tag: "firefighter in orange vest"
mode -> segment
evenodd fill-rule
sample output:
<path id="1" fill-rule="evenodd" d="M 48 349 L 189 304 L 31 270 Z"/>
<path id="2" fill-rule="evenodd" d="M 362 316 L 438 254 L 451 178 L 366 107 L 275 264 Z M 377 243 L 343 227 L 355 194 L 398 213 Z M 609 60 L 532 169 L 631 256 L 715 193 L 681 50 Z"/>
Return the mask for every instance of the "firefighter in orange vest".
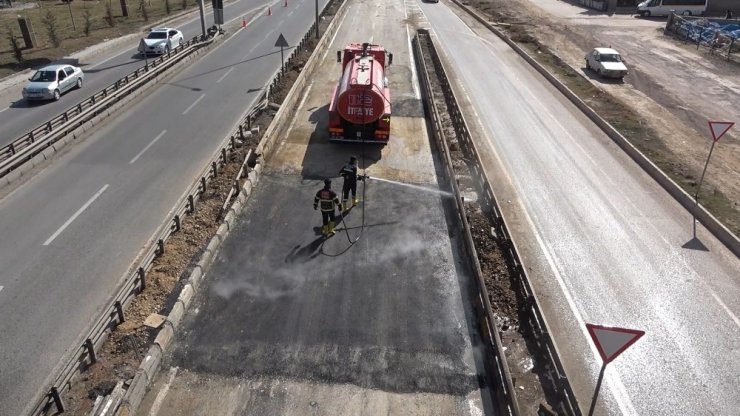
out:
<path id="1" fill-rule="evenodd" d="M 316 193 L 314 200 L 314 210 L 321 208 L 322 220 L 322 234 L 325 236 L 333 235 L 335 232 L 334 228 L 336 224 L 335 209 L 340 203 L 338 196 L 331 188 L 331 179 L 325 179 L 323 188 Z"/>

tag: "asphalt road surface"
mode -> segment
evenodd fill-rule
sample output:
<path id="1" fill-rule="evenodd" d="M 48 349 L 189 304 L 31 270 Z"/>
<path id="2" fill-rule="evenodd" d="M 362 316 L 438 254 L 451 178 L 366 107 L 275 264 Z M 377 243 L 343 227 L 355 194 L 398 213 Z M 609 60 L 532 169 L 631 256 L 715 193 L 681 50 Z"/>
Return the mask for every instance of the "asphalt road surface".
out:
<path id="1" fill-rule="evenodd" d="M 485 353 L 470 302 L 475 296 L 473 280 L 460 251 L 461 243 L 449 195 L 438 191 L 437 168 L 427 134 L 406 28 L 408 7 L 397 0 L 375 2 L 353 1 L 322 63 L 313 74 L 290 125 L 239 220 L 224 243 L 191 306 L 157 380 L 141 406 L 140 413 L 164 416 L 184 414 L 377 415 L 470 415 L 493 414 L 487 376 L 480 358 Z M 333 57 L 346 43 L 365 41 L 383 45 L 395 55 L 388 73 L 394 111 L 390 144 L 384 148 L 327 142 L 327 102 L 341 69 Z M 338 234 L 326 240 L 319 235 L 320 215 L 310 207 L 324 177 L 335 176 L 350 154 L 357 154 L 371 179 L 359 187 L 362 201 L 340 222 Z"/>
<path id="2" fill-rule="evenodd" d="M 66 63 L 81 67 L 85 75 L 83 89 L 66 92 L 59 101 L 27 102 L 22 98 L 21 90 L 25 83 L 20 84 L 3 92 L 0 98 L 0 125 L 2 129 L 0 136 L 0 147 L 7 144 L 57 115 L 62 113 L 96 92 L 106 87 L 145 64 L 145 59 L 137 52 L 138 37 L 128 44 L 109 50 L 102 48 L 100 53 L 92 54 L 86 59 L 81 60 L 69 58 L 59 60 L 53 63 Z M 224 15 L 225 20 L 240 19 L 245 15 L 261 11 L 269 2 L 265 0 L 242 0 L 225 4 Z M 197 9 L 167 25 L 174 27 L 182 31 L 186 41 L 202 33 L 199 15 Z M 206 10 L 206 27 L 213 25 L 212 13 Z"/>
<path id="3" fill-rule="evenodd" d="M 692 241 L 692 218 L 605 135 L 499 39 L 468 17 L 459 17 L 444 4 L 424 4 L 422 8 L 448 59 L 471 121 L 477 126 L 477 142 L 486 158 L 486 168 L 506 213 L 582 409 L 589 407 L 601 363 L 585 329 L 585 323 L 641 329 L 647 334 L 606 368 L 597 414 L 662 415 L 689 414 L 736 414 L 740 401 L 737 391 L 740 357 L 738 342 L 740 306 L 740 261 L 699 224 L 696 239 Z"/>
<path id="4" fill-rule="evenodd" d="M 87 139 L 74 145 L 42 171 L 0 199 L 0 261 L 3 267 L 0 273 L 0 334 L 0 414 L 19 414 L 65 353 L 72 349 L 106 302 L 136 256 L 142 251 L 170 210 L 204 168 L 222 140 L 266 85 L 280 65 L 280 54 L 273 45 L 281 32 L 291 44 L 296 44 L 313 22 L 314 5 L 312 1 L 296 2 L 287 8 L 273 8 L 272 17 L 262 16 L 198 61 L 190 63 L 174 77 L 158 86 L 151 94 Z"/>

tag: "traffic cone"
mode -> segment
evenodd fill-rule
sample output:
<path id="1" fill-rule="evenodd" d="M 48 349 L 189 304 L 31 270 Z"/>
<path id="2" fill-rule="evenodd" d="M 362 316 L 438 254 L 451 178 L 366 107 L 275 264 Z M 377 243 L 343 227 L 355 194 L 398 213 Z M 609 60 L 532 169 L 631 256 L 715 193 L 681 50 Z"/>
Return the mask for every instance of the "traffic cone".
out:
<path id="1" fill-rule="evenodd" d="M 271 10 L 270 6 L 269 8 L 268 6 L 268 11 L 267 16 L 271 16 L 272 15 Z"/>
<path id="2" fill-rule="evenodd" d="M 243 16 L 242 23 L 241 27 L 244 28 L 247 26 L 247 23 L 244 17 Z"/>

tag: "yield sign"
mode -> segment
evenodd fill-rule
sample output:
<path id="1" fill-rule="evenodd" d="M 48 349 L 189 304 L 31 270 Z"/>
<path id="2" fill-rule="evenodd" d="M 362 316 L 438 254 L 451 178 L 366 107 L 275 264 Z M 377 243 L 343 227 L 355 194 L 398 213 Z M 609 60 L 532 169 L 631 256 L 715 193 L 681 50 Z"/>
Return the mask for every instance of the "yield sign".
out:
<path id="1" fill-rule="evenodd" d="M 282 33 L 279 36 L 279 37 L 276 42 L 275 47 L 288 47 L 289 45 Z"/>
<path id="2" fill-rule="evenodd" d="M 730 122 L 708 121 L 709 125 L 714 142 L 718 141 L 735 123 L 734 122 Z"/>
<path id="3" fill-rule="evenodd" d="M 644 331 L 612 327 L 606 327 L 587 323 L 586 326 L 590 335 L 600 354 L 605 365 L 613 360 L 646 333 Z"/>

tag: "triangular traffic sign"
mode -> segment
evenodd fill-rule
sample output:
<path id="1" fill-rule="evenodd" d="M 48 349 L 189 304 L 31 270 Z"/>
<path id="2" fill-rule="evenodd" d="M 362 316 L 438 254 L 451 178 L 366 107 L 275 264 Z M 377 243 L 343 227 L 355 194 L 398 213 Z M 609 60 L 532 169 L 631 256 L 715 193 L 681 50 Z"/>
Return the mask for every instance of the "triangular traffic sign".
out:
<path id="1" fill-rule="evenodd" d="M 591 337 L 604 363 L 607 364 L 613 360 L 646 333 L 644 331 L 621 328 L 607 327 L 587 323 L 586 326 Z"/>
<path id="2" fill-rule="evenodd" d="M 279 37 L 276 42 L 275 47 L 288 47 L 289 45 L 282 33 L 279 36 Z"/>
<path id="3" fill-rule="evenodd" d="M 734 122 L 730 122 L 708 121 L 709 125 L 713 139 L 715 142 L 719 140 L 735 123 Z"/>

